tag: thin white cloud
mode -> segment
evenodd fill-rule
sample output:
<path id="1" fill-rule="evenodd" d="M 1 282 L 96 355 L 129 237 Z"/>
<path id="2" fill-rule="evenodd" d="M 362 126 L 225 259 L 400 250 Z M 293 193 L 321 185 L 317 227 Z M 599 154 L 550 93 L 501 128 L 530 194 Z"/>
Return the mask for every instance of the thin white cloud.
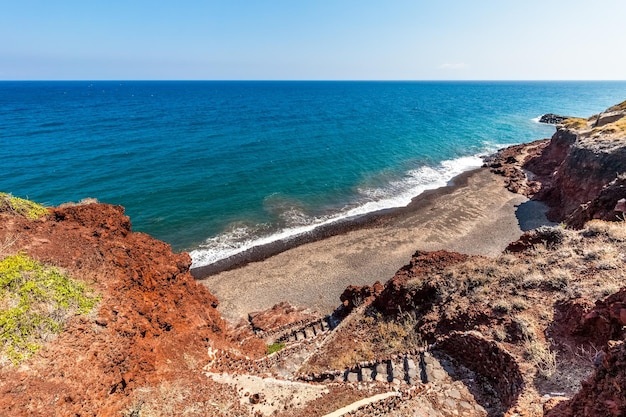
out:
<path id="1" fill-rule="evenodd" d="M 439 66 L 439 69 L 448 70 L 463 70 L 468 68 L 470 66 L 467 64 L 462 62 L 460 63 L 445 63 Z"/>

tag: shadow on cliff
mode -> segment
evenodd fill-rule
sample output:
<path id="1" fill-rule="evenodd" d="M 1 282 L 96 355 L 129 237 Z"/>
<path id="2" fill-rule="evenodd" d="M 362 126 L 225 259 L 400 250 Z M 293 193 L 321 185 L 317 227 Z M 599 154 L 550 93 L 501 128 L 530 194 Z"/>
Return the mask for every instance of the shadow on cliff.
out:
<path id="1" fill-rule="evenodd" d="M 535 229 L 541 226 L 555 226 L 559 223 L 549 221 L 546 217 L 546 213 L 549 207 L 545 203 L 534 200 L 529 200 L 518 205 L 515 213 L 521 230 L 525 232 Z"/>

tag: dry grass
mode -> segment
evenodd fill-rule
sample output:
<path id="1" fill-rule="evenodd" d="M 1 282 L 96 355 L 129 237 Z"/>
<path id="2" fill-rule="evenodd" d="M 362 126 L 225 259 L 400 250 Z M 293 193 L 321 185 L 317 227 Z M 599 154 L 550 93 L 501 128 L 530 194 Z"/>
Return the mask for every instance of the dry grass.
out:
<path id="1" fill-rule="evenodd" d="M 611 107 L 606 110 L 608 112 L 619 111 L 626 110 L 626 101 L 624 101 L 620 103 Z"/>
<path id="2" fill-rule="evenodd" d="M 586 224 L 586 227 L 584 232 L 585 236 L 595 236 L 602 235 L 607 237 L 612 242 L 626 242 L 626 222 L 622 221 L 618 222 L 609 222 L 598 220 L 592 220 Z"/>
<path id="3" fill-rule="evenodd" d="M 626 132 L 626 117 L 622 117 L 622 118 L 615 121 L 616 122 L 609 123 L 603 126 L 593 128 L 592 132 L 594 136 L 605 135 L 610 135 L 621 134 Z"/>
<path id="4" fill-rule="evenodd" d="M 563 120 L 562 125 L 566 128 L 574 130 L 580 130 L 588 128 L 588 120 L 584 118 L 568 118 L 568 119 Z"/>
<path id="5" fill-rule="evenodd" d="M 393 320 L 385 319 L 380 316 L 377 317 L 373 334 L 373 342 L 380 350 L 382 347 L 382 354 L 401 353 L 421 347 L 423 343 L 417 328 L 417 322 L 414 317 L 406 313 Z"/>
<path id="6" fill-rule="evenodd" d="M 556 352 L 552 351 L 545 343 L 535 340 L 526 339 L 524 345 L 528 359 L 533 363 L 539 376 L 545 378 L 549 378 L 554 375 L 557 369 L 557 362 L 556 360 L 557 356 Z"/>
<path id="7" fill-rule="evenodd" d="M 375 359 L 375 355 L 372 348 L 372 344 L 365 341 L 359 341 L 355 340 L 350 346 L 346 346 L 346 349 L 340 351 L 338 355 L 335 356 L 330 360 L 328 368 L 333 369 L 342 370 L 351 367 L 360 362 L 367 362 Z"/>
<path id="8" fill-rule="evenodd" d="M 185 386 L 179 382 L 167 382 L 167 381 L 155 388 L 149 387 L 140 388 L 136 390 L 136 399 L 132 405 L 128 408 L 124 414 L 125 417 L 143 417 L 172 416 L 176 415 L 183 416 L 202 416 L 206 415 L 206 405 L 201 403 L 195 403 L 189 400 L 188 396 L 192 388 Z"/>
<path id="9" fill-rule="evenodd" d="M 14 255 L 17 251 L 12 250 L 19 238 L 18 234 L 12 234 L 10 235 L 6 235 L 4 239 L 0 241 L 0 259 L 10 255 Z"/>
<path id="10" fill-rule="evenodd" d="M 85 198 L 77 202 L 65 202 L 58 206 L 59 208 L 63 208 L 91 204 L 97 204 L 98 200 L 95 198 Z"/>

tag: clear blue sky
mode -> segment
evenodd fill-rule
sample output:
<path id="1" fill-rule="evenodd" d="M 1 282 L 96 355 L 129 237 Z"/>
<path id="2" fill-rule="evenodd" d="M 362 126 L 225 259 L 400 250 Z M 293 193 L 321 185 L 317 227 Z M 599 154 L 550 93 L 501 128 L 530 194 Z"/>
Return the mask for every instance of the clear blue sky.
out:
<path id="1" fill-rule="evenodd" d="M 91 0 L 69 1 L 0 0 L 0 80 L 75 79 L 345 79 L 355 80 L 518 79 L 626 79 L 626 0 L 524 0 L 397 0 L 241 0 L 203 1 Z"/>

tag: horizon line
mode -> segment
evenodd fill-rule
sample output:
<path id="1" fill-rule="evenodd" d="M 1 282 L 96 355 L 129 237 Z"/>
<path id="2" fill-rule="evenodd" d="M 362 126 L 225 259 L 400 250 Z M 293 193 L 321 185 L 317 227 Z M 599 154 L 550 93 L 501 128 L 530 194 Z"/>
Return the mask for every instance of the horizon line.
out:
<path id="1" fill-rule="evenodd" d="M 152 81 L 157 82 L 626 82 L 626 79 L 148 79 L 132 78 L 126 79 L 118 78 L 113 78 L 109 79 L 105 78 L 83 79 L 60 78 L 58 79 L 0 79 L 0 82 L 131 82 L 148 82 Z"/>

